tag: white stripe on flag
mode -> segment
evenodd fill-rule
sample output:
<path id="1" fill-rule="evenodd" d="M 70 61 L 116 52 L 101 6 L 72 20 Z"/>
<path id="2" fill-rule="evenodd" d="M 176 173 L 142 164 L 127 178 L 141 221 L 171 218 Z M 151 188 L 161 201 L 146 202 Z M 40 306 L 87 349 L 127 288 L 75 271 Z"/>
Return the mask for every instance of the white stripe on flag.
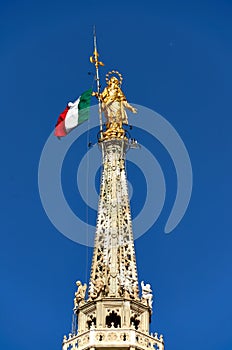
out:
<path id="1" fill-rule="evenodd" d="M 78 125 L 78 107 L 80 99 L 80 96 L 73 104 L 68 111 L 65 120 L 65 128 L 67 133 L 68 133 L 74 128 Z"/>

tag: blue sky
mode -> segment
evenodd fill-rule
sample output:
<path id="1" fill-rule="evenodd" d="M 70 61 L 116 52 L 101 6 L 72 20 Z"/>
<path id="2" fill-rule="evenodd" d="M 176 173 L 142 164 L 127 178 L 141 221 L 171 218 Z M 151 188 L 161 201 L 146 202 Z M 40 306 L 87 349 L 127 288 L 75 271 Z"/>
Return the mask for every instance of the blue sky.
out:
<path id="1" fill-rule="evenodd" d="M 152 149 L 161 164 L 166 177 L 169 191 L 165 205 L 158 221 L 146 234 L 136 241 L 136 248 L 139 278 L 152 284 L 155 296 L 151 330 L 163 333 L 166 341 L 166 349 L 178 350 L 183 349 L 232 350 L 232 316 L 231 297 L 232 293 L 231 220 L 231 141 L 232 21 L 232 5 L 230 1 L 145 1 L 137 3 L 120 1 L 114 3 L 90 1 L 86 2 L 68 1 L 10 1 L 0 5 L 1 46 L 0 65 L 1 78 L 0 97 L 0 111 L 2 120 L 1 213 L 1 244 L 0 269 L 1 277 L 0 348 L 5 350 L 18 349 L 30 349 L 34 341 L 33 349 L 60 349 L 63 335 L 70 331 L 73 295 L 77 278 L 87 282 L 92 250 L 68 240 L 55 229 L 48 219 L 40 202 L 37 180 L 38 164 L 44 143 L 51 132 L 58 116 L 68 101 L 73 99 L 90 86 L 92 79 L 87 73 L 93 69 L 88 61 L 92 51 L 92 25 L 96 23 L 100 55 L 106 66 L 102 71 L 102 75 L 113 68 L 121 71 L 125 77 L 124 90 L 130 101 L 153 109 L 165 117 L 176 129 L 184 141 L 192 162 L 194 181 L 192 198 L 187 212 L 182 221 L 170 236 L 162 233 L 175 193 L 175 175 L 169 159 L 161 147 Z M 138 182 L 136 198 L 143 197 Z M 66 184 L 67 193 L 72 193 L 72 179 L 70 185 Z M 82 202 L 79 209 L 84 211 Z M 68 170 L 72 174 L 72 164 Z"/>

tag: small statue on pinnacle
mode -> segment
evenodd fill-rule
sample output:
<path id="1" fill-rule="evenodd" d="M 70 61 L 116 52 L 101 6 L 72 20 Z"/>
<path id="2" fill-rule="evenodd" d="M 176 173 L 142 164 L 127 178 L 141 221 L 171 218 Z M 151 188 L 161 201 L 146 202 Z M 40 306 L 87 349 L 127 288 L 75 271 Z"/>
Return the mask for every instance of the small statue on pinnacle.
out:
<path id="1" fill-rule="evenodd" d="M 87 286 L 86 284 L 82 285 L 81 281 L 77 281 L 76 283 L 77 287 L 77 291 L 75 292 L 74 305 L 74 309 L 75 309 L 79 308 L 77 307 L 84 303 L 85 297 Z"/>

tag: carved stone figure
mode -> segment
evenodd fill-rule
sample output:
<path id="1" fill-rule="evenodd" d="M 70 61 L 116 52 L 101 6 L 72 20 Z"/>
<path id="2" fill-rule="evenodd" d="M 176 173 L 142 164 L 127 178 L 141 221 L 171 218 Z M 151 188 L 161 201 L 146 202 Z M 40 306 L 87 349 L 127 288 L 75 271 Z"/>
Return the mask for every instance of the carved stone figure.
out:
<path id="1" fill-rule="evenodd" d="M 123 296 L 127 298 L 131 298 L 134 299 L 136 295 L 136 287 L 135 285 L 136 279 L 132 277 L 133 276 L 126 272 L 125 275 L 122 274 L 118 276 L 118 281 L 119 287 L 118 292 L 120 296 Z"/>
<path id="2" fill-rule="evenodd" d="M 145 286 L 144 281 L 141 282 L 142 292 L 142 300 L 146 302 L 151 309 L 152 307 L 153 300 L 153 296 L 150 284 L 146 284 Z"/>
<path id="3" fill-rule="evenodd" d="M 75 310 L 79 305 L 83 303 L 85 299 L 85 297 L 87 286 L 86 284 L 82 285 L 81 281 L 77 281 L 76 284 L 78 288 L 76 292 L 75 291 L 74 306 Z"/>
<path id="4" fill-rule="evenodd" d="M 103 291 L 104 287 L 104 282 L 102 278 L 98 278 L 94 283 L 94 284 L 91 285 L 90 294 L 89 292 L 89 297 L 92 299 L 96 299 L 100 294 Z"/>

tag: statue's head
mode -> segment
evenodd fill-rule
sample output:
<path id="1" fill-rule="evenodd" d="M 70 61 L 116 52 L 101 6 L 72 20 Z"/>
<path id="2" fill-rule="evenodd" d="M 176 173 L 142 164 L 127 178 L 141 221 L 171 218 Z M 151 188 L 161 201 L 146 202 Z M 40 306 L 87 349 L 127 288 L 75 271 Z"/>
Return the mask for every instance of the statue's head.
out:
<path id="1" fill-rule="evenodd" d="M 123 78 L 121 73 L 120 73 L 117 71 L 113 70 L 109 72 L 106 75 L 106 81 L 108 85 L 115 85 L 120 87 L 122 83 Z M 115 77 L 117 76 L 118 78 Z"/>
<path id="2" fill-rule="evenodd" d="M 114 85 L 112 84 L 119 86 L 120 83 L 118 79 L 114 76 L 112 77 L 111 78 L 108 83 L 110 85 Z"/>
<path id="3" fill-rule="evenodd" d="M 81 284 L 80 280 L 79 282 L 78 280 L 76 283 L 77 286 L 80 286 Z"/>

